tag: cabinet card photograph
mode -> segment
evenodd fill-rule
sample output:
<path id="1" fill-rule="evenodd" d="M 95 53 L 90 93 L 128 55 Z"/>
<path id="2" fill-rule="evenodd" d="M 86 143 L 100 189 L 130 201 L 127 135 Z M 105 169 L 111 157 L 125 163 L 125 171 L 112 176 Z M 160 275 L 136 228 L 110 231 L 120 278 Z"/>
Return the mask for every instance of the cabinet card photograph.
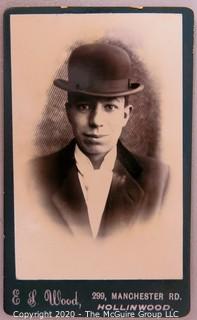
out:
<path id="1" fill-rule="evenodd" d="M 48 295 L 41 296 L 42 280 L 46 281 L 48 290 L 53 283 L 53 298 L 66 283 L 86 283 L 112 283 L 117 292 L 121 290 L 133 291 L 160 292 L 159 305 L 177 304 L 176 310 L 186 310 L 188 306 L 181 296 L 184 281 L 188 280 L 189 261 L 185 257 L 189 255 L 191 115 L 192 79 L 192 12 L 186 9 L 176 8 L 113 9 L 79 8 L 66 9 L 56 8 L 19 8 L 8 10 L 5 16 L 5 149 L 6 155 L 5 188 L 5 221 L 6 243 L 5 264 L 12 260 L 12 279 L 16 283 L 8 289 L 10 302 L 21 294 L 17 283 L 26 283 L 27 296 L 35 290 L 34 297 L 39 296 L 39 305 L 46 303 Z M 170 301 L 162 284 L 169 283 L 168 293 L 178 293 L 179 299 Z M 80 300 L 88 287 L 80 290 L 73 285 L 76 299 Z M 111 290 L 104 291 L 104 303 L 110 305 Z M 90 313 L 99 311 L 92 301 L 88 301 Z M 26 298 L 22 303 L 24 311 L 30 307 Z M 159 311 L 164 318 L 168 310 L 162 307 Z M 172 290 L 169 284 L 175 282 L 178 287 Z M 6 308 L 13 311 L 13 305 Z M 92 292 L 97 290 L 92 284 Z M 50 310 L 55 306 L 50 302 Z M 82 313 L 73 316 L 87 315 Z"/>

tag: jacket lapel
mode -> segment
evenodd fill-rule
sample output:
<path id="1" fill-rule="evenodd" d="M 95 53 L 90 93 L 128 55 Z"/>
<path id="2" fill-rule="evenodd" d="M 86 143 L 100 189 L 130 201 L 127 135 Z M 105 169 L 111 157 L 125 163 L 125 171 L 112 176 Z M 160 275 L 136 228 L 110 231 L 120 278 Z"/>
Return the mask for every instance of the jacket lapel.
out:
<path id="1" fill-rule="evenodd" d="M 123 152 L 128 152 L 120 143 L 118 146 L 118 154 L 113 171 L 112 182 L 102 218 L 98 235 L 101 236 L 105 234 L 114 227 L 120 228 L 121 226 L 129 223 L 135 217 L 137 209 L 143 199 L 144 193 L 142 189 L 136 181 L 137 177 L 140 173 L 141 169 L 135 159 L 130 157 L 128 162 L 128 155 Z M 74 234 L 83 230 L 87 233 L 91 234 L 87 207 L 83 193 L 78 176 L 77 168 L 75 163 L 74 154 L 75 143 L 73 141 L 65 151 L 61 160 L 61 165 L 63 173 L 62 181 L 59 189 L 53 194 L 52 199 L 53 202 L 63 218 L 69 226 Z"/>
<path id="2" fill-rule="evenodd" d="M 63 175 L 60 185 L 58 189 L 52 196 L 52 201 L 60 213 L 62 217 L 69 226 L 71 230 L 74 234 L 80 230 L 78 229 L 86 229 L 86 232 L 90 233 L 90 228 L 87 207 L 78 176 L 77 168 L 75 163 L 74 154 L 75 144 L 73 140 L 67 149 L 65 150 L 61 159 L 61 164 Z"/>
<path id="3" fill-rule="evenodd" d="M 117 159 L 114 166 L 112 182 L 111 185 L 107 201 L 103 215 L 100 227 L 99 236 L 103 235 L 113 227 L 119 228 L 122 226 L 126 225 L 134 219 L 136 215 L 137 209 L 141 202 L 144 196 L 144 192 L 136 181 L 120 161 L 121 160 Z"/>

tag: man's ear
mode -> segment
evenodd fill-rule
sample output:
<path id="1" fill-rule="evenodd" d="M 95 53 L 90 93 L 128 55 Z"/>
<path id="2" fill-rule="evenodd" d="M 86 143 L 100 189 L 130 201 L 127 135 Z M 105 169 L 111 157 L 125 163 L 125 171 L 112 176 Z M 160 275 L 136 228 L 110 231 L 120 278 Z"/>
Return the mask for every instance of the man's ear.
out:
<path id="1" fill-rule="evenodd" d="M 133 106 L 130 104 L 124 107 L 124 122 L 123 126 L 127 126 L 126 125 L 129 119 L 133 109 Z"/>
<path id="2" fill-rule="evenodd" d="M 67 101 L 65 104 L 65 106 L 67 117 L 70 123 L 70 105 Z"/>

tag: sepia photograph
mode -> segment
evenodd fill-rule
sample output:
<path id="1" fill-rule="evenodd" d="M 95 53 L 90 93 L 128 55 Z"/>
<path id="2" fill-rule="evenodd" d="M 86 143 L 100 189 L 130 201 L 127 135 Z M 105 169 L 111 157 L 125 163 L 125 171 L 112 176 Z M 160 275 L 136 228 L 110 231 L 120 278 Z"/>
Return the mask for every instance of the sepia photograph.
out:
<path id="1" fill-rule="evenodd" d="M 61 279 L 183 279 L 183 115 L 183 65 L 182 14 L 144 13 L 101 13 L 65 14 L 45 14 L 11 15 L 10 26 L 13 147 L 14 209 L 16 279 Z"/>

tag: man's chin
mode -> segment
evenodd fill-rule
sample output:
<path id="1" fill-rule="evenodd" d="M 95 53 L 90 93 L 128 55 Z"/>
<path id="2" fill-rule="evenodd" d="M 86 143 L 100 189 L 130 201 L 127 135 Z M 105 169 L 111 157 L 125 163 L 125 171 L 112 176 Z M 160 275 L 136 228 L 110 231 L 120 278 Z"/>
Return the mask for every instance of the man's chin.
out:
<path id="1" fill-rule="evenodd" d="M 108 147 L 108 148 L 101 146 L 95 145 L 97 146 L 91 146 L 90 148 L 90 146 L 83 148 L 80 149 L 83 151 L 88 157 L 88 155 L 93 156 L 93 155 L 98 156 L 105 156 L 112 148 L 113 147 Z"/>

